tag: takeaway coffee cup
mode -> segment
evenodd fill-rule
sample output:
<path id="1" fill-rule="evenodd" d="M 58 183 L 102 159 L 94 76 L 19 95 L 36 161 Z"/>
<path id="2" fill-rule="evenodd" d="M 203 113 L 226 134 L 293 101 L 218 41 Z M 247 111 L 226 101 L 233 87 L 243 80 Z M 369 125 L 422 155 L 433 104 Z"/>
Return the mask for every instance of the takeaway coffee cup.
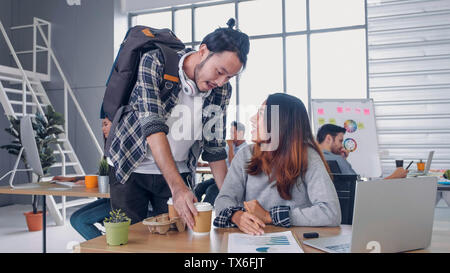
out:
<path id="1" fill-rule="evenodd" d="M 197 216 L 195 216 L 194 221 L 195 219 L 195 224 L 193 228 L 193 233 L 197 235 L 200 235 L 209 234 L 209 233 L 211 229 L 211 222 L 213 206 L 209 203 L 205 202 L 200 202 L 194 204 L 198 212 Z"/>
<path id="2" fill-rule="evenodd" d="M 173 201 L 172 198 L 169 198 L 167 202 L 168 207 L 169 219 L 178 218 L 179 216 L 173 205 Z"/>

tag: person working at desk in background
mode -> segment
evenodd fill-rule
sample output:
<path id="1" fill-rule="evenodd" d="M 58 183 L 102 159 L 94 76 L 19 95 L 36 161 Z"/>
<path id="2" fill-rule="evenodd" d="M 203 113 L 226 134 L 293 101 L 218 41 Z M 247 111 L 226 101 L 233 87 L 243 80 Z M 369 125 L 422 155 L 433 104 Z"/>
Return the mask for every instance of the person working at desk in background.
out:
<path id="1" fill-rule="evenodd" d="M 217 227 L 237 227 L 244 232 L 253 235 L 261 235 L 266 224 L 272 224 L 285 227 L 293 226 L 338 226 L 341 221 L 341 209 L 336 191 L 327 169 L 327 165 L 319 148 L 313 137 L 306 108 L 300 99 L 287 94 L 277 93 L 269 96 L 256 115 L 251 118 L 252 128 L 252 140 L 255 144 L 245 146 L 234 158 L 229 169 L 223 185 L 215 202 L 216 217 L 213 224 Z M 277 110 L 279 120 L 275 117 L 272 123 L 272 117 Z"/>
<path id="2" fill-rule="evenodd" d="M 344 148 L 342 144 L 344 139 L 344 134 L 346 133 L 346 129 L 342 127 L 336 125 L 330 124 L 326 124 L 319 128 L 317 135 L 317 141 L 322 152 L 323 152 L 324 156 L 327 161 L 336 161 L 342 174 L 357 174 L 352 168 L 351 164 L 346 160 L 349 154 L 349 152 Z M 404 178 L 407 176 L 408 170 L 403 169 L 402 167 L 398 167 L 390 176 L 383 178 L 386 179 Z"/>
<path id="3" fill-rule="evenodd" d="M 129 105 L 133 110 L 124 114 L 111 134 L 112 139 L 109 156 L 111 162 L 110 175 L 116 177 L 117 183 L 110 183 L 112 207 L 122 209 L 131 219 L 132 224 L 141 221 L 147 217 L 148 202 L 150 201 L 155 215 L 168 212 L 167 200 L 172 197 L 175 209 L 191 229 L 194 225 L 194 216 L 198 213 L 194 205 L 197 200 L 191 190 L 193 186 L 193 178 L 200 153 L 203 160 L 209 162 L 215 181 L 220 189 L 227 171 L 225 146 L 226 124 L 226 111 L 231 95 L 231 86 L 228 81 L 242 71 L 246 64 L 249 50 L 249 39 L 247 35 L 233 28 L 235 21 L 230 19 L 226 28 L 219 28 L 205 37 L 196 51 L 187 48 L 180 51 L 179 72 L 180 83 L 169 96 L 160 97 L 160 88 L 164 69 L 161 51 L 156 50 L 145 53 L 141 59 L 137 75 L 137 81 L 131 93 Z M 185 138 L 184 133 L 180 138 L 180 123 L 189 136 Z"/>
<path id="4" fill-rule="evenodd" d="M 110 198 L 103 198 L 95 201 L 84 206 L 76 211 L 71 215 L 70 222 L 73 228 L 86 240 L 90 240 L 97 237 L 102 235 L 102 232 L 94 225 L 97 223 L 102 224 L 103 220 L 108 217 L 111 210 Z M 111 125 L 111 121 L 105 117 L 102 110 L 101 118 L 102 117 L 102 130 L 104 141 L 108 137 Z M 84 184 L 84 176 L 73 177 L 69 177 L 55 176 L 53 180 L 73 182 L 77 184 Z"/>
<path id="5" fill-rule="evenodd" d="M 247 144 L 244 138 L 245 132 L 245 127 L 242 123 L 235 121 L 231 122 L 230 134 L 232 139 L 227 141 L 227 148 L 226 146 L 227 158 L 226 162 L 228 169 L 234 156 L 239 150 L 247 145 Z M 218 188 L 214 178 L 212 178 L 197 184 L 194 189 L 195 196 L 198 200 L 202 200 L 202 196 L 205 195 L 203 201 L 209 203 L 214 206 L 215 200 L 219 192 L 219 188 Z"/>

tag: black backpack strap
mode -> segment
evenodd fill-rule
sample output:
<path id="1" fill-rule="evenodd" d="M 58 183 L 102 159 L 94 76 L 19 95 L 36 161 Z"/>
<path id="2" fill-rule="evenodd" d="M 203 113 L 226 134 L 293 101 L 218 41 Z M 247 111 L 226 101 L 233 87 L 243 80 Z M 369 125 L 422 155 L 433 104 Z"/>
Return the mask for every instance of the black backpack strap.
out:
<path id="1" fill-rule="evenodd" d="M 178 85 L 180 81 L 178 71 L 178 66 L 180 58 L 176 50 L 172 49 L 165 45 L 157 43 L 154 44 L 161 50 L 164 60 L 164 69 L 163 80 L 160 87 L 161 98 L 164 98 L 170 94 Z"/>

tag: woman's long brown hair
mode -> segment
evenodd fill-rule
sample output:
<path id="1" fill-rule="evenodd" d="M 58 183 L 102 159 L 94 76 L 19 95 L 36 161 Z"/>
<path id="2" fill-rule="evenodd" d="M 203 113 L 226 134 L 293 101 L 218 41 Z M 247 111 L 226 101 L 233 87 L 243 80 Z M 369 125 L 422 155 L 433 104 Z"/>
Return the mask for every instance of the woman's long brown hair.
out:
<path id="1" fill-rule="evenodd" d="M 273 151 L 262 151 L 261 146 L 262 142 L 257 142 L 254 147 L 253 155 L 247 167 L 247 173 L 251 175 L 256 175 L 263 172 L 269 176 L 271 181 L 276 180 L 277 189 L 281 197 L 286 200 L 292 200 L 291 190 L 300 175 L 303 180 L 308 167 L 308 147 L 314 149 L 320 156 L 329 174 L 330 172 L 329 168 L 319 147 L 313 136 L 306 108 L 301 100 L 293 96 L 281 93 L 277 93 L 269 96 L 266 102 L 265 113 L 264 117 L 267 125 L 266 131 L 270 133 L 271 128 L 270 121 L 271 106 L 278 105 L 279 113 L 279 140 L 278 148 Z"/>

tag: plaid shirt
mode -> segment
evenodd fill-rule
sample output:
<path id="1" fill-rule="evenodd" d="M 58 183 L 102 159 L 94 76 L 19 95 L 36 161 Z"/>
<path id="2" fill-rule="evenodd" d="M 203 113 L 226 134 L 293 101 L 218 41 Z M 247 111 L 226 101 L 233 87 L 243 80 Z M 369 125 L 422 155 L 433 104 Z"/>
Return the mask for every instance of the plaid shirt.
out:
<path id="1" fill-rule="evenodd" d="M 276 206 L 271 208 L 269 212 L 272 220 L 272 224 L 279 226 L 286 227 L 290 227 L 291 225 L 289 211 L 290 213 L 290 206 Z M 232 222 L 231 219 L 234 213 L 238 211 L 245 211 L 244 207 L 229 207 L 231 208 L 226 208 L 222 210 L 216 218 L 215 218 L 213 223 L 215 227 L 224 228 L 237 227 L 237 225 Z"/>
<path id="2" fill-rule="evenodd" d="M 146 156 L 147 136 L 160 132 L 169 133 L 169 128 L 166 124 L 166 120 L 170 117 L 171 111 L 178 102 L 181 84 L 171 93 L 161 100 L 159 87 L 161 84 L 164 70 L 162 53 L 158 50 L 154 50 L 143 55 L 140 62 L 136 83 L 130 97 L 129 104 L 131 110 L 124 113 L 115 130 L 109 151 L 111 160 L 115 168 L 117 181 L 124 184 Z M 221 123 L 215 123 L 211 129 L 212 133 L 218 132 L 221 137 L 210 139 L 203 135 L 202 140 L 198 140 L 190 147 L 187 164 L 192 173 L 188 183 L 193 187 L 196 167 L 198 159 L 201 153 L 203 160 L 210 162 L 222 160 L 227 158 L 225 149 L 226 143 L 225 139 L 226 133 L 226 111 L 231 95 L 231 85 L 228 83 L 223 86 L 214 89 L 208 92 L 204 99 L 202 120 L 203 128 L 211 120 L 218 117 L 223 119 Z M 193 49 L 184 49 L 177 53 L 181 56 Z"/>

